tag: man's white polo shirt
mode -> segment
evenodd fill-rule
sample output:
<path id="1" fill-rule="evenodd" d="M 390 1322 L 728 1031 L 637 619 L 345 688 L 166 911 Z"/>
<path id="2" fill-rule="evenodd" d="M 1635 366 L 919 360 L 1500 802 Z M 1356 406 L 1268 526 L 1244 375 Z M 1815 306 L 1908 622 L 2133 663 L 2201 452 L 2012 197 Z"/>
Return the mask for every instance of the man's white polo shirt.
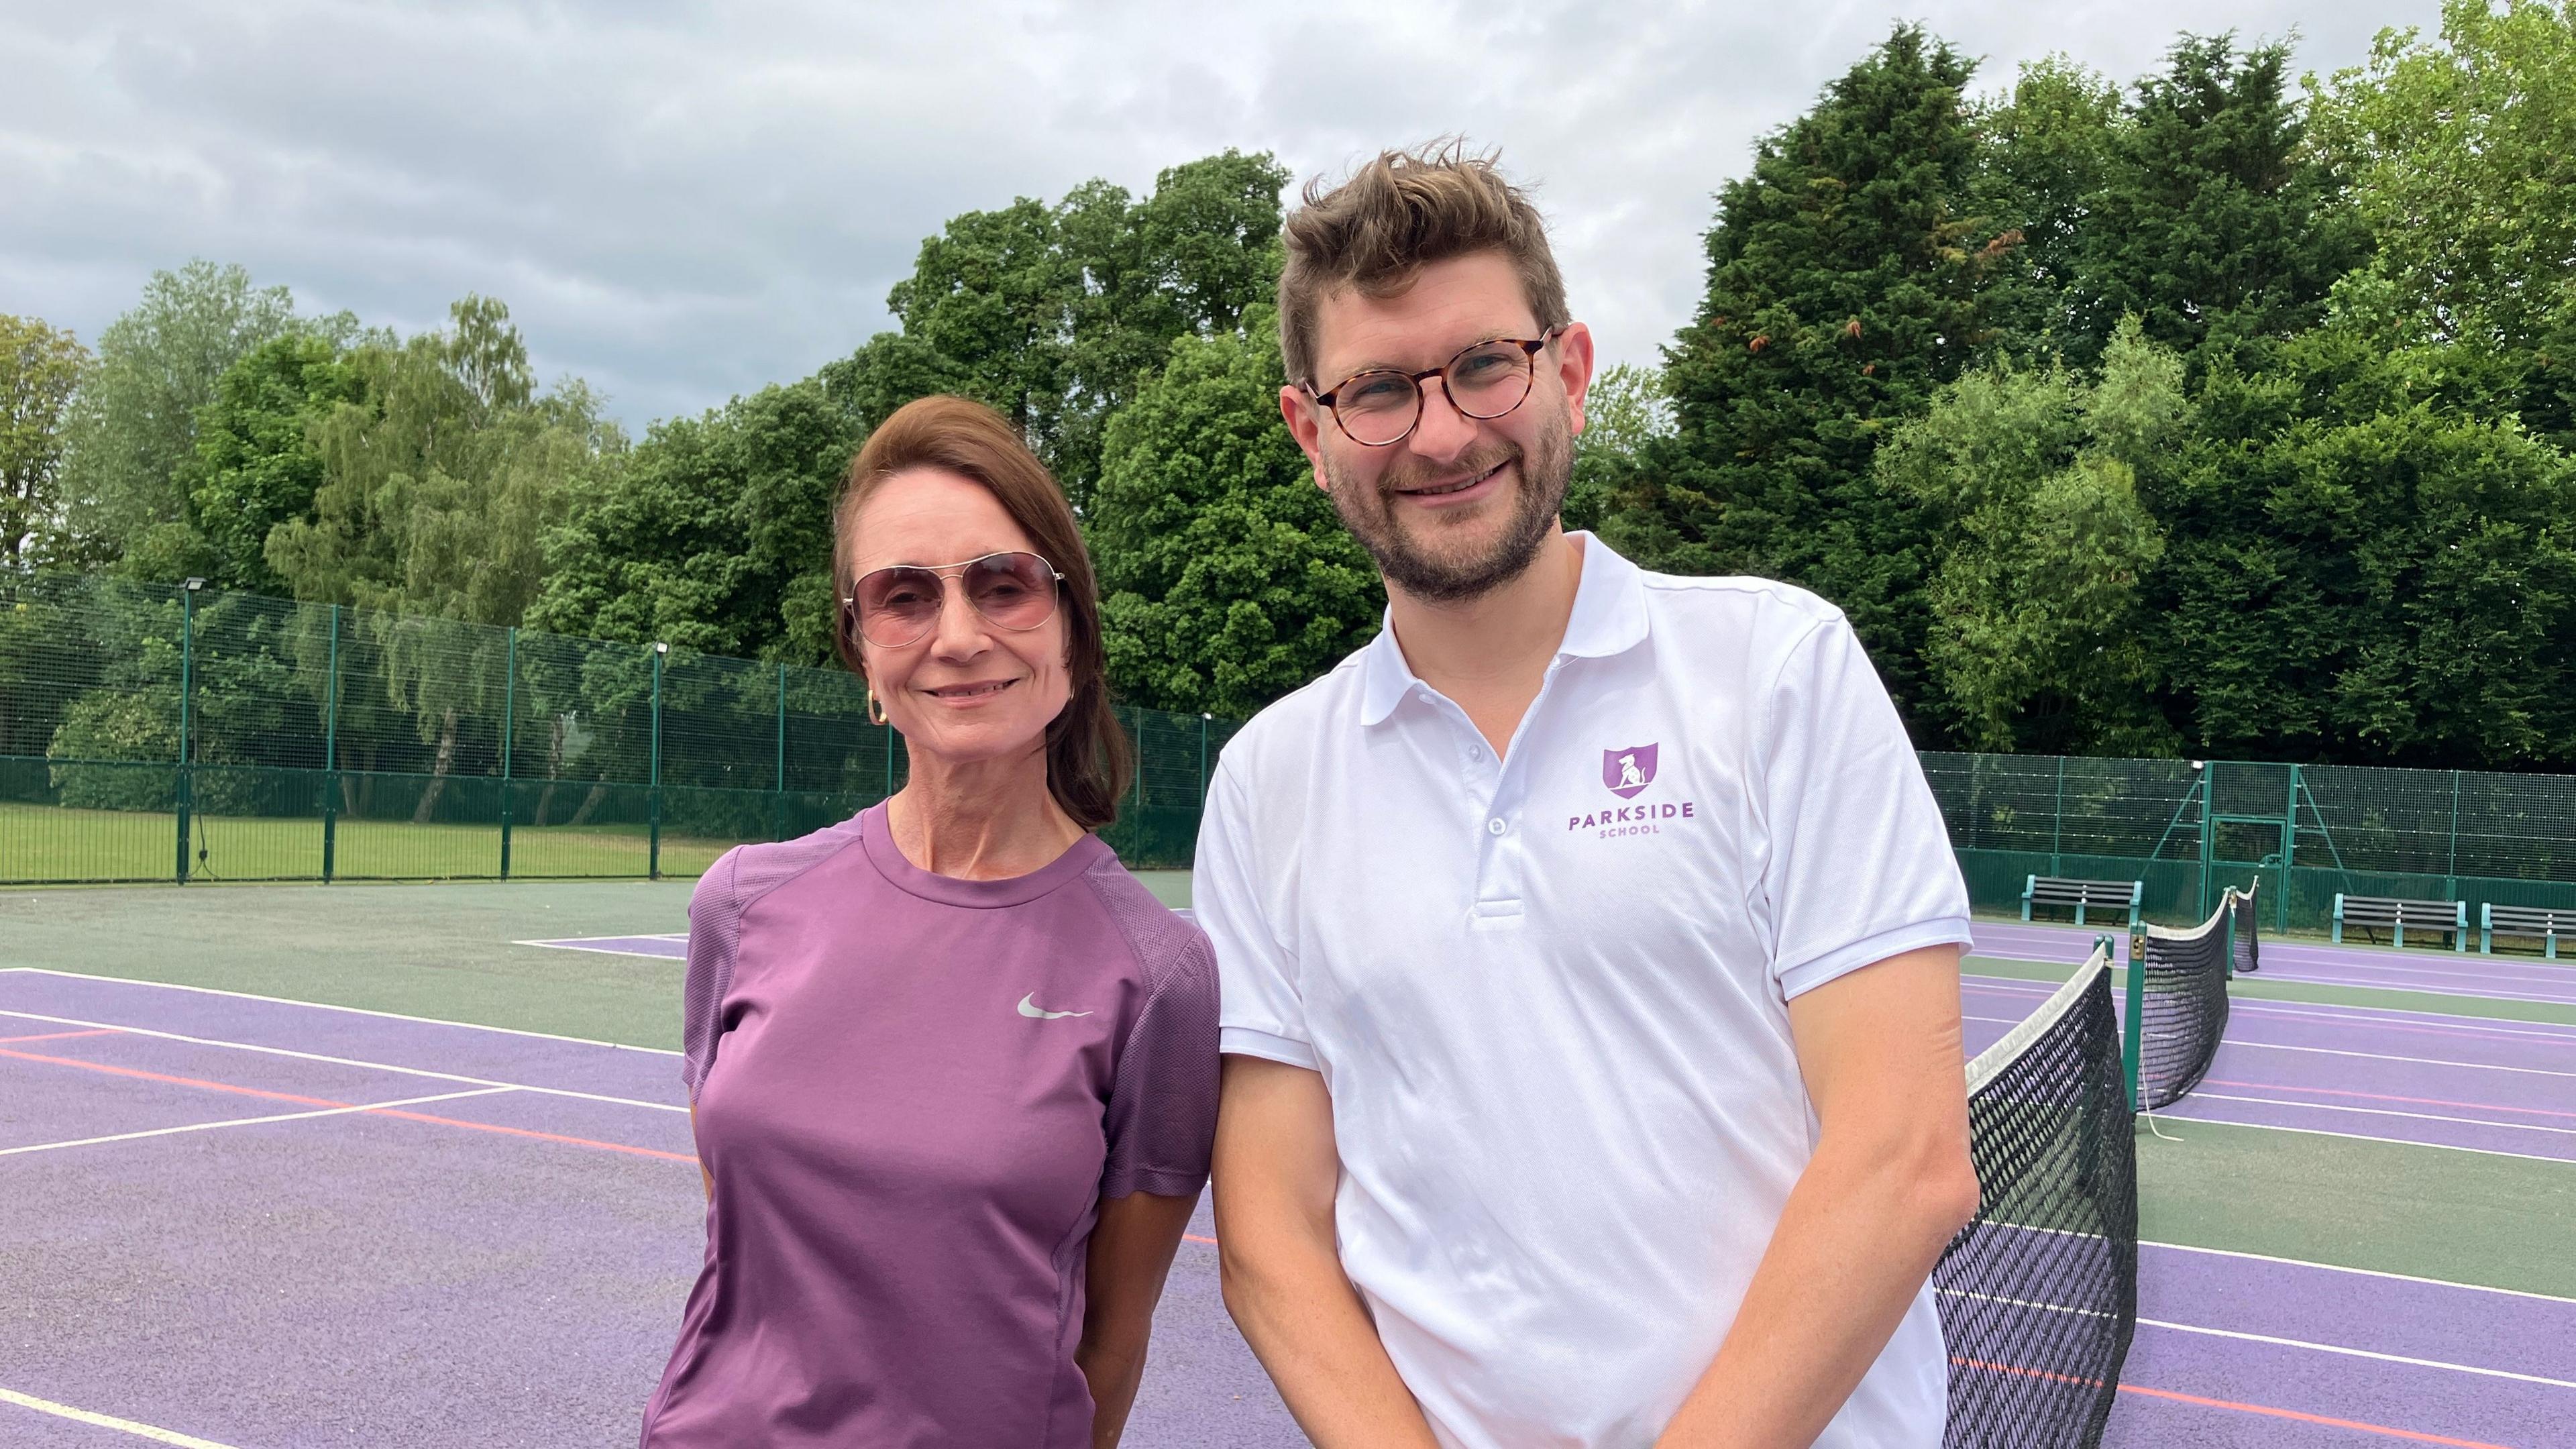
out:
<path id="1" fill-rule="evenodd" d="M 1504 760 L 1497 761 L 1459 707 L 1414 677 L 1390 631 L 1249 724 L 1223 751 L 1199 841 L 1193 901 L 1221 964 L 1223 1049 L 1318 1069 L 1330 1090 L 1342 1175 L 1335 1204 L 1340 1256 L 1396 1366 L 1448 1447 L 1630 1449 L 1649 1444 L 1714 1357 L 1817 1136 L 1787 1025 L 1788 998 L 1912 948 L 1969 941 L 1967 899 L 1939 812 L 1885 691 L 1842 614 L 1805 590 L 1761 580 L 1654 576 L 1582 534 L 1583 574 L 1567 634 Z M 1941 1443 L 1946 1383 L 1942 1337 L 1928 1286 L 1818 1445 L 1878 1449 Z"/>

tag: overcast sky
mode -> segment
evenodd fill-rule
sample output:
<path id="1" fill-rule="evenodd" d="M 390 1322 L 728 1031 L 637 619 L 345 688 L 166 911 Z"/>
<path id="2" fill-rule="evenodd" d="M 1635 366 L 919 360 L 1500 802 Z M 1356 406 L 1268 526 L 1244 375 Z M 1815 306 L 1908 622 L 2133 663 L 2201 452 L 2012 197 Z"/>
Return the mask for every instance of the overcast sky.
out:
<path id="1" fill-rule="evenodd" d="M 2124 82 L 2151 68 L 2179 29 L 2299 37 L 2298 63 L 2322 72 L 2359 62 L 2382 25 L 2438 26 L 2435 0 L 2123 0 L 1748 3 L 1305 0 L 1287 5 L 1051 3 L 910 5 L 584 0 L 542 6 L 258 1 L 82 5 L 0 1 L 0 312 L 38 315 L 87 339 L 132 303 L 149 272 L 200 257 L 246 265 L 259 283 L 289 285 L 304 311 L 348 310 L 406 333 L 441 322 L 450 299 L 475 291 L 507 301 L 545 376 L 583 375 L 632 427 L 810 372 L 889 324 L 882 299 L 945 218 L 1026 195 L 1052 200 L 1093 175 L 1145 192 L 1159 168 L 1228 147 L 1275 152 L 1300 178 L 1442 132 L 1496 146 L 1547 211 L 1576 312 L 1595 326 L 1608 359 L 1651 361 L 1696 301 L 1714 190 L 1747 167 L 1753 139 L 1806 109 L 1821 86 L 1908 17 L 1981 58 L 1980 88 L 2007 83 L 2019 62 L 2059 50 Z"/>

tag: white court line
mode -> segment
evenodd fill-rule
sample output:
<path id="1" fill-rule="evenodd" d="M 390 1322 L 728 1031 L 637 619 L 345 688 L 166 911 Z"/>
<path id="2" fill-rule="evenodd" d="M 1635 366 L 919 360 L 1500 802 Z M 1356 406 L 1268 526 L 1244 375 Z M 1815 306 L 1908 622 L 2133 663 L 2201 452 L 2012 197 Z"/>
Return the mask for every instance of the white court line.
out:
<path id="1" fill-rule="evenodd" d="M 2576 1307 L 2576 1298 L 2484 1285 L 2247 1252 L 2141 1239 L 2141 1246 L 2173 1251 L 2250 1260 L 2294 1267 L 2367 1276 L 2425 1285 L 2533 1299 Z"/>
<path id="2" fill-rule="evenodd" d="M 0 1016 L 81 1026 L 102 1027 L 134 1035 L 258 1053 L 485 1087 L 492 1087 L 685 1114 L 689 1107 L 602 1094 L 489 1079 L 384 1063 L 123 1025 L 5 1009 L 0 1009 Z"/>
<path id="3" fill-rule="evenodd" d="M 2426 1065 L 2576 1079 L 2576 1072 L 2509 1065 L 2458 1061 L 2260 1041 L 2231 1036 L 2222 1040 L 2222 1047 L 2291 1051 L 2405 1064 Z M 2018 1024 L 2017 1019 L 1963 1014 L 1962 1020 L 1998 1024 Z"/>
<path id="4" fill-rule="evenodd" d="M 572 1036 L 285 998 L 207 987 L 35 967 L 12 967 L 5 970 L 128 986 L 144 986 L 388 1019 L 413 1023 L 437 1025 L 551 1041 L 671 1056 L 684 1055 L 679 1051 Z"/>
<path id="5" fill-rule="evenodd" d="M 627 950 L 612 947 L 582 944 L 574 939 L 559 940 L 530 940 L 514 941 L 510 944 L 542 948 L 571 950 L 594 954 L 616 954 L 638 959 L 676 961 L 682 958 L 665 953 Z M 641 939 L 631 938 L 598 938 L 603 939 Z"/>
<path id="6" fill-rule="evenodd" d="M 2576 1382 L 2503 1370 L 2251 1333 L 2195 1326 L 2141 1317 L 2137 1321 L 2139 1325 L 2192 1334 L 2218 1337 L 2331 1354 L 2503 1379 L 2551 1387 L 2576 1390 Z"/>
<path id="7" fill-rule="evenodd" d="M 2398 985 L 2383 982 L 2288 974 L 2267 969 L 2257 974 L 2261 979 L 2300 984 L 2319 984 L 2350 989 L 2405 992 L 2464 998 L 2576 1007 L 2576 995 L 2550 995 L 2498 990 L 2466 990 L 2427 985 Z"/>
<path id="8" fill-rule="evenodd" d="M 2330 1055 L 2380 1061 L 2491 1071 L 2558 1078 L 2576 1079 L 2576 1072 L 2508 1065 L 2422 1058 L 2400 1055 L 2228 1038 L 2222 1045 L 2250 1048 Z"/>
<path id="9" fill-rule="evenodd" d="M 2576 1029 L 2551 1027 L 2547 1024 L 2521 1022 L 2509 1019 L 2468 1017 L 2455 1014 L 2434 1014 L 2438 1019 L 2427 1021 L 2381 1015 L 2356 1015 L 2367 1007 L 2344 1011 L 2291 1009 L 2298 1005 L 2268 998 L 2233 998 L 2232 1012 L 2294 1020 L 2351 1022 L 2385 1029 L 2480 1035 L 2491 1038 L 2517 1038 L 2549 1043 L 2576 1044 Z"/>
<path id="10" fill-rule="evenodd" d="M 2576 1137 L 2576 1129 L 2526 1123 L 2495 1121 L 2358 1106 L 2266 1098 L 2210 1092 L 2195 1089 L 2186 1100 L 2236 1102 L 2389 1117 L 2518 1130 L 2527 1130 Z M 2496 1110 L 2517 1110 L 2509 1107 L 2500 1107 Z"/>
<path id="11" fill-rule="evenodd" d="M 0 1403 L 9 1403 L 82 1424 L 114 1430 L 146 1439 L 187 1449 L 232 1449 L 217 1442 L 72 1407 L 0 1387 Z"/>
<path id="12" fill-rule="evenodd" d="M 2481 1030 L 2545 1040 L 2576 1042 L 2576 1028 L 2557 1024 L 2466 1013 L 2336 1002 L 2304 1002 L 2297 999 L 2236 996 L 2232 1010 L 2293 1017 L 2345 1020 L 2390 1025 L 2410 1024 L 2461 1030 Z M 2043 982 L 1963 971 L 1963 988 L 1998 994 L 2044 996 L 2054 988 Z M 2260 985 L 2263 976 L 2252 978 Z"/>
<path id="13" fill-rule="evenodd" d="M 0 1148 L 0 1157 L 242 1126 L 313 1119 L 377 1111 L 508 1092 L 515 1088 L 493 1087 L 389 1101 L 248 1118 L 198 1123 L 55 1142 Z"/>
<path id="14" fill-rule="evenodd" d="M 2398 1139 L 2368 1134 L 2289 1126 L 2199 1115 L 2179 1108 L 2189 1108 L 2197 1097 L 2196 1093 L 2155 1114 L 2170 1122 L 2227 1126 L 2250 1130 L 2320 1136 L 2347 1140 L 2546 1163 L 2561 1167 L 2576 1166 L 2576 1159 L 2411 1139 Z"/>

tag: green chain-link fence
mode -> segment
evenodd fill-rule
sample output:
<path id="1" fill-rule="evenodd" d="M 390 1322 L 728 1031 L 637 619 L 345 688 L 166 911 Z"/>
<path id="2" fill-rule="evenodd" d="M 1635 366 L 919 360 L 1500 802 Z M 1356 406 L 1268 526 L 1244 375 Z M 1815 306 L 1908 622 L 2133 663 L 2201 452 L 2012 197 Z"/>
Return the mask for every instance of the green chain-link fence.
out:
<path id="1" fill-rule="evenodd" d="M 800 835 L 866 807 L 902 785 L 906 758 L 893 732 L 867 724 L 861 686 L 846 673 L 238 594 L 95 578 L 0 579 L 0 883 L 695 875 L 732 843 Z M 1122 709 L 1141 767 L 1108 840 L 1138 868 L 1188 865 L 1209 766 L 1233 722 Z"/>
<path id="2" fill-rule="evenodd" d="M 2182 923 L 2205 918 L 2226 886 L 2264 882 L 2258 900 L 2268 929 L 2321 928 L 2338 893 L 2468 901 L 2472 923 L 2484 903 L 2576 909 L 2576 776 L 2256 763 L 1970 755 L 1927 752 L 1922 758 L 1977 905 L 1990 908 L 2016 907 L 2029 874 L 2143 881 L 2146 912 L 2159 921 Z"/>
<path id="3" fill-rule="evenodd" d="M 906 759 L 893 732 L 866 724 L 861 687 L 846 673 L 98 577 L 0 581 L 0 882 L 691 875 L 736 841 L 793 837 L 847 816 L 900 787 Z M 2337 891 L 2486 902 L 2576 908 L 2576 777 L 2270 764 L 1925 753 L 1923 760 L 1978 906 L 2012 909 L 2029 874 L 2144 880 L 2149 914 L 2174 923 L 2203 918 L 2226 886 L 2262 880 L 2267 926 L 2319 927 Z M 1141 764 L 1109 841 L 1138 868 L 1188 865 L 1209 770 L 1235 722 L 1123 709 Z"/>

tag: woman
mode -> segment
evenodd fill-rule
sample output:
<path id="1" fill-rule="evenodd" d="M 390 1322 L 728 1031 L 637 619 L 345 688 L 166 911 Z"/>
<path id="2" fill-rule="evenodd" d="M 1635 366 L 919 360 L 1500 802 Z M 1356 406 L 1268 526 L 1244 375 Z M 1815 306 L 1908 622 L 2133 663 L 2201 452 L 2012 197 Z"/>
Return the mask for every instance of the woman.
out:
<path id="1" fill-rule="evenodd" d="M 1218 1076 L 1216 979 L 1206 938 L 1153 899 L 1091 831 L 1112 819 L 1129 763 L 1108 702 L 1096 588 L 1072 512 L 1042 465 L 998 414 L 965 399 L 933 397 L 904 406 L 873 433 L 853 464 L 834 521 L 841 657 L 868 684 L 870 716 L 903 734 L 912 770 L 903 790 L 848 822 L 795 841 L 737 847 L 703 877 L 691 902 L 683 1066 L 709 1197 L 707 1258 L 643 1432 L 644 1449 L 810 1445 L 1078 1448 L 1115 1445 L 1141 1376 L 1154 1303 L 1207 1172 Z"/>

